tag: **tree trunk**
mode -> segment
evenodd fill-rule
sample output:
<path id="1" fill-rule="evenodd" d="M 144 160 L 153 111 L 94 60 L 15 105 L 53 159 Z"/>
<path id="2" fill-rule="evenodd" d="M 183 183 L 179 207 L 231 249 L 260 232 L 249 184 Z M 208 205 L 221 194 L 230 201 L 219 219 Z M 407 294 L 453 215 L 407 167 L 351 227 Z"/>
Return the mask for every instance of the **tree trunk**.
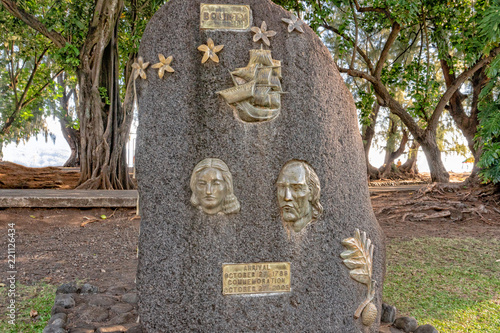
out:
<path id="1" fill-rule="evenodd" d="M 380 110 L 380 106 L 376 101 L 373 106 L 373 110 L 370 116 L 370 124 L 366 126 L 362 129 L 362 137 L 364 149 L 366 165 L 367 165 L 367 172 L 370 179 L 379 179 L 378 169 L 371 165 L 369 158 L 369 154 L 374 135 L 375 135 L 375 128 L 379 111 Z"/>
<path id="2" fill-rule="evenodd" d="M 366 78 L 372 83 L 378 99 L 378 103 L 382 106 L 388 107 L 391 113 L 399 117 L 413 137 L 422 147 L 427 158 L 433 181 L 449 183 L 449 175 L 445 168 L 441 159 L 441 155 L 436 140 L 436 124 L 432 123 L 432 126 L 429 125 L 426 130 L 423 130 L 407 111 L 403 107 L 400 103 L 395 100 L 381 81 L 367 75 L 360 71 L 340 69 L 341 72 L 347 72 L 349 75 L 359 77 Z M 432 119 L 436 119 L 436 109 Z"/>
<path id="3" fill-rule="evenodd" d="M 428 164 L 430 169 L 431 177 L 432 182 L 447 183 L 449 182 L 449 175 L 445 168 L 441 158 L 441 152 L 436 142 L 435 133 L 430 131 L 425 131 L 425 136 L 418 141 L 422 148 L 427 159 Z"/>
<path id="4" fill-rule="evenodd" d="M 479 96 L 484 86 L 488 83 L 489 79 L 486 73 L 486 65 L 473 74 L 471 78 L 472 90 L 472 97 L 470 111 L 467 115 L 462 103 L 468 97 L 459 91 L 455 92 L 449 102 L 448 109 L 455 123 L 467 140 L 468 147 L 474 158 L 474 165 L 472 175 L 478 172 L 477 163 L 482 153 L 475 148 L 475 137 L 479 123 L 478 117 L 479 109 Z M 446 60 L 441 60 L 441 66 L 444 78 L 448 88 L 456 78 L 454 73 L 451 73 L 452 69 L 448 64 Z"/>
<path id="5" fill-rule="evenodd" d="M 125 145 L 131 125 L 133 104 L 131 94 L 132 80 L 126 81 L 127 90 L 123 109 L 120 103 L 119 95 L 118 74 L 117 26 L 124 4 L 124 0 L 95 0 L 94 15 L 89 23 L 86 39 L 80 51 L 80 64 L 75 70 L 77 75 L 80 92 L 80 104 L 78 108 L 78 116 L 80 121 L 81 147 L 80 153 L 81 175 L 78 188 L 91 189 L 128 189 L 132 187 L 127 169 Z M 11 0 L 0 0 L 6 10 L 52 41 L 55 47 L 62 49 L 72 42 L 56 31 L 46 26 L 35 17 L 17 6 L 16 2 Z"/>
<path id="6" fill-rule="evenodd" d="M 81 175 L 78 188 L 93 189 L 131 189 L 133 185 L 130 180 L 126 160 L 126 142 L 132 119 L 131 108 L 122 108 L 120 101 L 118 76 L 119 70 L 117 40 L 117 23 L 123 7 L 123 0 L 115 1 L 98 0 L 96 5 L 95 16 L 91 22 L 86 42 L 83 47 L 80 57 L 81 62 L 77 72 L 80 94 L 79 114 L 81 137 Z"/>
<path id="7" fill-rule="evenodd" d="M 68 122 L 61 118 L 60 120 L 61 130 L 71 150 L 71 154 L 70 156 L 63 166 L 66 167 L 76 167 L 80 166 L 80 132 L 71 127 L 72 126 Z"/>
<path id="8" fill-rule="evenodd" d="M 381 167 L 379 168 L 379 172 L 380 178 L 385 178 L 389 174 L 392 169 L 393 162 L 403 154 L 406 147 L 406 145 L 408 141 L 408 132 L 405 130 L 403 130 L 403 136 L 398 149 L 397 150 L 386 155 L 386 159 L 385 164 Z"/>
<path id="9" fill-rule="evenodd" d="M 71 150 L 71 154 L 70 156 L 63 166 L 66 167 L 80 167 L 80 131 L 74 128 L 69 104 L 72 97 L 76 105 L 77 101 L 75 97 L 76 92 L 73 88 L 67 93 L 65 82 L 66 78 L 64 74 L 57 78 L 58 83 L 63 89 L 62 95 L 59 99 L 62 109 L 58 116 L 63 136 L 67 142 Z"/>
<path id="10" fill-rule="evenodd" d="M 420 147 L 420 146 L 416 140 L 414 140 L 412 145 L 410 148 L 407 161 L 402 165 L 398 168 L 401 172 L 408 173 L 413 175 L 418 174 L 418 169 L 416 163 L 417 163 L 418 151 Z"/>

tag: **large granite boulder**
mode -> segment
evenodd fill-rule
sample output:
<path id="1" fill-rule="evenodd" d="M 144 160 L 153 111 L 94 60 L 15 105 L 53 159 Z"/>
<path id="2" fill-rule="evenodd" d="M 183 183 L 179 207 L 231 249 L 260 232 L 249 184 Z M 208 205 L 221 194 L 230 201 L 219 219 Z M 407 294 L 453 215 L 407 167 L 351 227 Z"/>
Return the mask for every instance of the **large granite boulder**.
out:
<path id="1" fill-rule="evenodd" d="M 139 249 L 138 287 L 140 295 L 140 317 L 147 332 L 378 332 L 385 261 L 383 235 L 371 208 L 366 178 L 366 169 L 353 99 L 337 70 L 329 52 L 312 30 L 304 24 L 304 33 L 289 30 L 282 18 L 292 19 L 291 14 L 268 0 L 231 0 L 229 4 L 250 6 L 249 26 L 241 30 L 200 29 L 200 4 L 207 0 L 171 0 L 154 15 L 143 34 L 139 55 L 147 62 L 164 64 L 145 68 L 146 80 L 139 75 L 136 81 L 139 111 L 139 123 L 136 158 L 142 222 Z M 259 97 L 223 95 L 228 89 L 244 84 L 271 96 L 267 104 L 258 102 Z M 244 73 L 234 74 L 238 67 L 247 72 L 258 71 L 256 89 Z M 269 278 L 273 274 L 283 277 L 275 281 L 255 281 L 255 274 Z M 226 0 L 211 0 L 209 4 L 227 4 Z M 162 79 L 158 72 L 161 65 L 165 71 Z M 176 72 L 167 71 L 167 62 Z M 228 21 L 237 16 L 225 16 Z"/>

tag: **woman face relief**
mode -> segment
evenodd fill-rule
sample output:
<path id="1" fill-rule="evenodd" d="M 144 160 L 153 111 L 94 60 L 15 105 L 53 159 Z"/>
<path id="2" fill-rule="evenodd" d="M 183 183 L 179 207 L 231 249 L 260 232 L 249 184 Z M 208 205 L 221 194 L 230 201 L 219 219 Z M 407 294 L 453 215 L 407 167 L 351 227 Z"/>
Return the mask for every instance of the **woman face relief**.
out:
<path id="1" fill-rule="evenodd" d="M 215 214 L 222 210 L 223 202 L 227 194 L 227 186 L 220 170 L 213 168 L 206 168 L 198 173 L 195 188 L 195 194 L 198 199 L 201 206 L 205 213 L 210 214 Z"/>

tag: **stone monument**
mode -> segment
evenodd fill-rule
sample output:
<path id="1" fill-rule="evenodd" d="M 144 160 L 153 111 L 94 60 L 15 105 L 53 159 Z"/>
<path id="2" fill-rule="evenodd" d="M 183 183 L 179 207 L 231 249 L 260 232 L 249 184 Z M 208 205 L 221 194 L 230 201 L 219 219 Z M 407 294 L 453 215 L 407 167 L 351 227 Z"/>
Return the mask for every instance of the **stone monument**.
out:
<path id="1" fill-rule="evenodd" d="M 139 53 L 140 57 L 133 67 L 139 108 L 139 123 L 136 159 L 142 221 L 139 248 L 138 288 L 140 293 L 140 319 L 148 332 L 378 332 L 385 261 L 383 235 L 371 208 L 366 180 L 366 170 L 353 99 L 337 70 L 330 53 L 311 29 L 289 12 L 267 0 L 171 0 L 154 15 L 144 32 Z"/>

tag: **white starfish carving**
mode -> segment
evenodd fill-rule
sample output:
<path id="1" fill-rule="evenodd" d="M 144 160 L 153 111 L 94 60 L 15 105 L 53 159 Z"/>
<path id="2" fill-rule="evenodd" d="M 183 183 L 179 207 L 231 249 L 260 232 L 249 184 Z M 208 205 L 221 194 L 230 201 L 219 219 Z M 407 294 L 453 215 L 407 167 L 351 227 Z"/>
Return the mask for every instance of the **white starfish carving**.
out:
<path id="1" fill-rule="evenodd" d="M 255 33 L 255 34 L 252 41 L 257 42 L 261 39 L 267 46 L 271 46 L 270 45 L 269 37 L 273 37 L 277 34 L 276 32 L 271 30 L 267 31 L 267 25 L 265 21 L 263 21 L 260 28 L 256 27 L 251 27 L 251 31 Z"/>
<path id="2" fill-rule="evenodd" d="M 132 64 L 132 68 L 134 68 L 134 75 L 133 73 L 134 80 L 136 80 L 140 75 L 142 79 L 147 79 L 147 76 L 145 70 L 149 65 L 149 62 L 144 63 L 142 56 L 138 57 L 137 62 L 135 62 Z"/>
<path id="3" fill-rule="evenodd" d="M 291 14 L 291 18 L 290 19 L 286 18 L 282 18 L 282 21 L 288 24 L 288 32 L 290 33 L 295 30 L 296 30 L 301 33 L 304 33 L 302 26 L 304 23 L 304 22 L 293 14 Z"/>

